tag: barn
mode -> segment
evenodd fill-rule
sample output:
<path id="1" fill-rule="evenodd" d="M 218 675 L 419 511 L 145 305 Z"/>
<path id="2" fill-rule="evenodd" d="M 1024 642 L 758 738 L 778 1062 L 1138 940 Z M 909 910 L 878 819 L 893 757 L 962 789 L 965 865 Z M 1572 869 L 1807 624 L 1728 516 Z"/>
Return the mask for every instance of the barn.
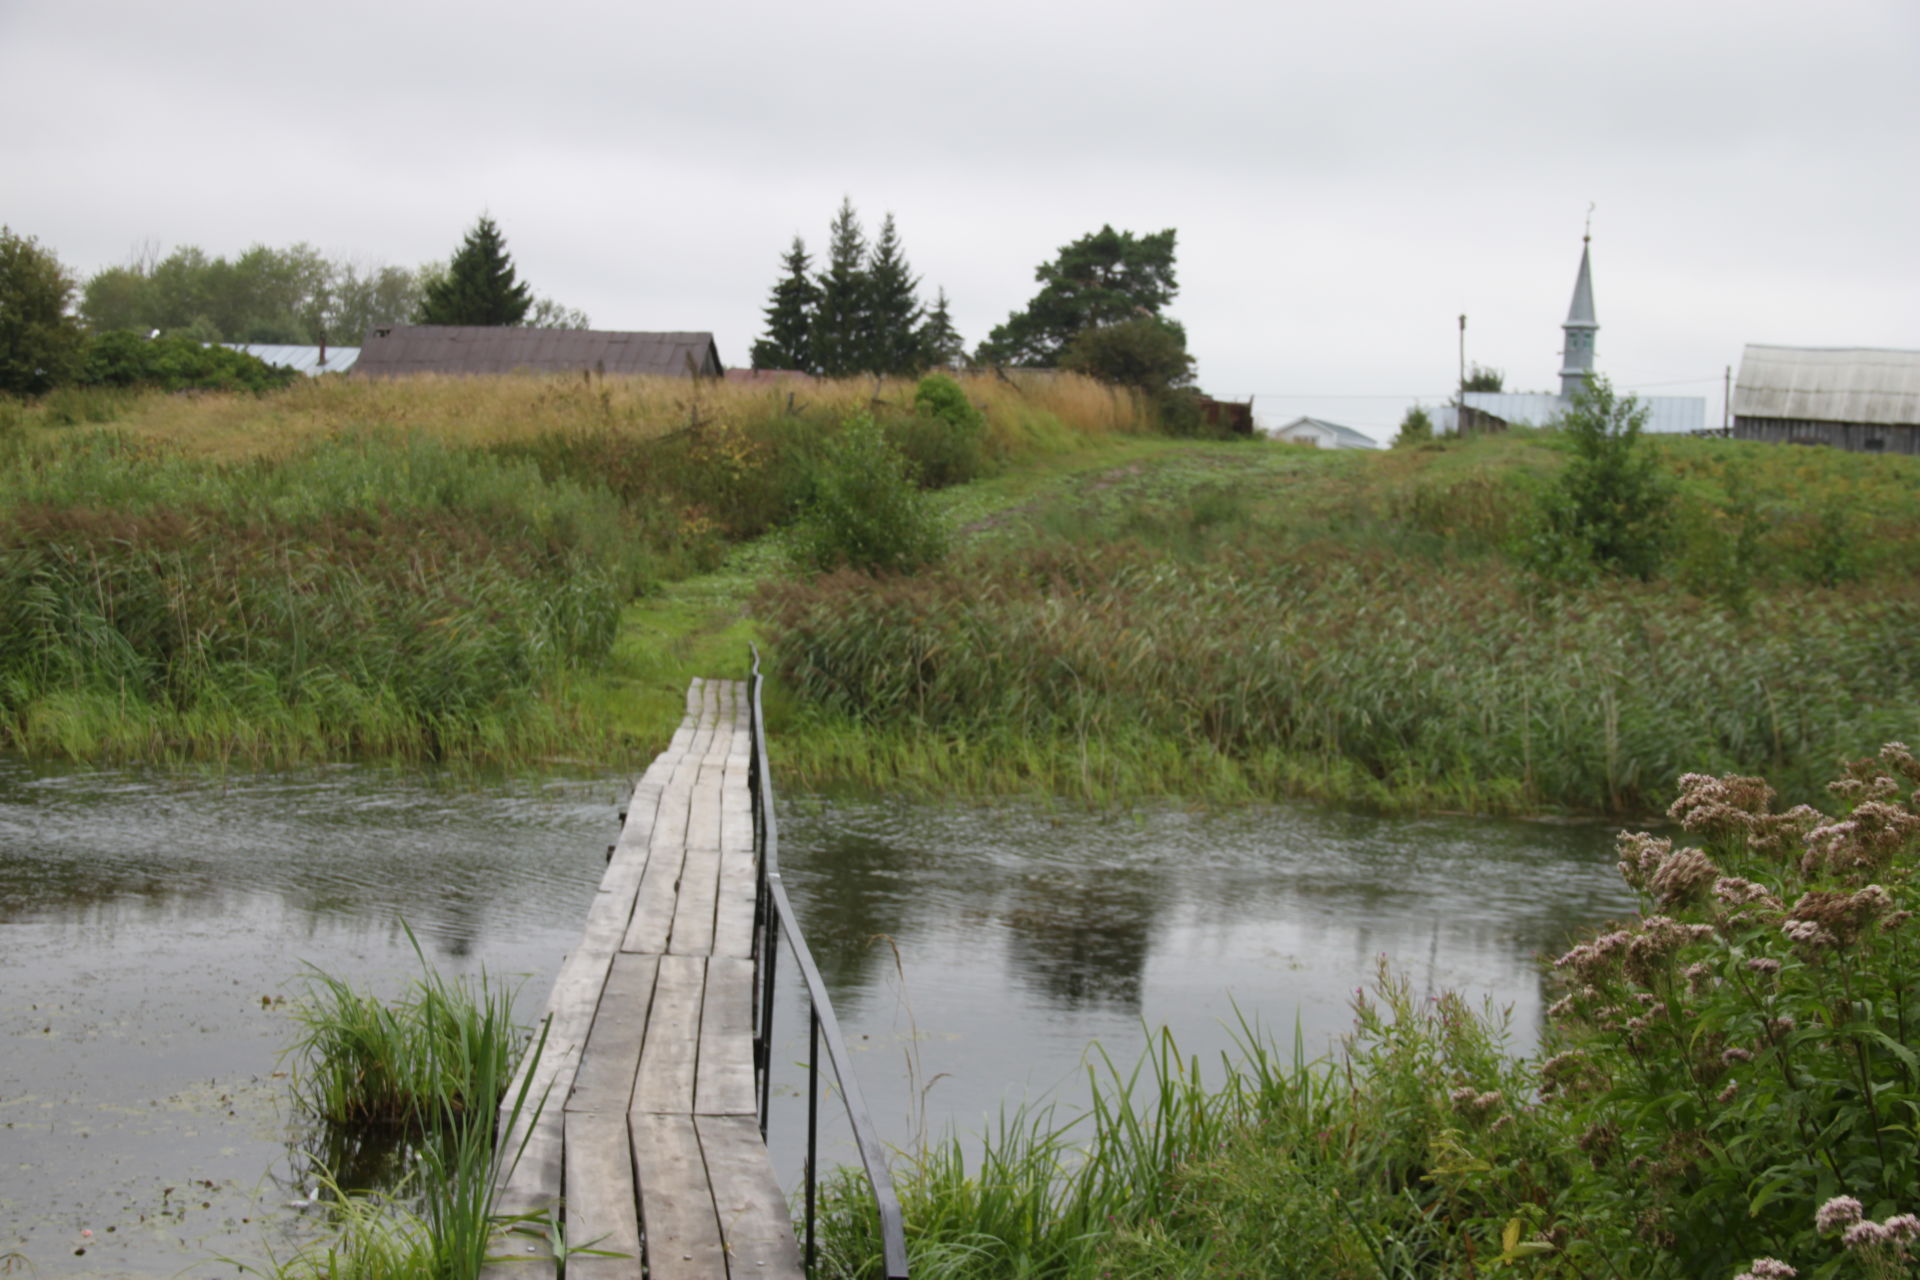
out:
<path id="1" fill-rule="evenodd" d="M 1851 451 L 1920 454 L 1920 351 L 1872 348 L 1818 348 L 1749 344 L 1744 349 L 1732 402 L 1733 438 L 1781 443 L 1822 444 Z"/>
<path id="2" fill-rule="evenodd" d="M 376 378 L 423 374 L 596 373 L 609 376 L 720 376 L 723 370 L 711 332 L 656 333 L 470 326 L 394 326 L 369 329 L 352 372 L 357 377 Z"/>

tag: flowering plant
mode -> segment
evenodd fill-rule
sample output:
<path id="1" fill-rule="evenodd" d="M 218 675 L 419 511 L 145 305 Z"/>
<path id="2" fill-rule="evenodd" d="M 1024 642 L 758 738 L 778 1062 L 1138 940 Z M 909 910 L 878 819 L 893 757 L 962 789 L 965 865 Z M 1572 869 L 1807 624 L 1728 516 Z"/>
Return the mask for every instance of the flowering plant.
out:
<path id="1" fill-rule="evenodd" d="M 1550 1011 L 1550 1058 L 1540 1066 L 1542 1100 L 1569 1125 L 1582 1158 L 1571 1165 L 1566 1197 L 1569 1261 L 1590 1255 L 1632 1275 L 1749 1275 L 1906 1275 L 1907 1211 L 1920 1191 L 1920 939 L 1915 936 L 1913 858 L 1920 831 L 1920 760 L 1896 742 L 1831 785 L 1839 817 L 1802 806 L 1773 813 L 1774 793 L 1759 778 L 1686 776 L 1670 813 L 1691 845 L 1647 834 L 1622 834 L 1620 872 L 1647 900 L 1645 916 L 1570 949 L 1554 965 L 1564 993 Z M 1847 1252 L 1836 1254 L 1829 1237 L 1838 1231 Z"/>

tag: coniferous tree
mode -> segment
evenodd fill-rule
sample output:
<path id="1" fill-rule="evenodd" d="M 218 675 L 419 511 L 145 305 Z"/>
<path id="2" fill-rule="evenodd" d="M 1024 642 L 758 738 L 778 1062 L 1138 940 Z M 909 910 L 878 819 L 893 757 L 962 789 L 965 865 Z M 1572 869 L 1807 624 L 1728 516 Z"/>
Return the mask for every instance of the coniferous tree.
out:
<path id="1" fill-rule="evenodd" d="M 916 335 L 924 368 L 950 368 L 958 366 L 965 358 L 964 342 L 952 323 L 948 298 L 943 287 L 937 291 L 936 301 Z"/>
<path id="2" fill-rule="evenodd" d="M 483 214 L 451 261 L 446 276 L 428 287 L 420 315 L 420 323 L 441 325 L 518 326 L 534 302 L 527 284 L 517 281 L 514 267 L 506 249 L 505 239 L 489 216 Z"/>
<path id="3" fill-rule="evenodd" d="M 818 279 L 820 292 L 808 338 L 815 372 L 828 377 L 846 377 L 866 370 L 869 352 L 867 245 L 850 198 L 845 198 L 832 224 L 827 268 Z"/>
<path id="4" fill-rule="evenodd" d="M 882 375 L 907 376 L 919 373 L 925 366 L 919 330 L 924 311 L 917 297 L 918 280 L 912 275 L 901 246 L 892 214 L 888 213 L 873 246 L 867 268 L 866 371 Z"/>
<path id="5" fill-rule="evenodd" d="M 981 343 L 975 358 L 983 363 L 1041 366 L 1056 364 L 1071 341 L 1084 330 L 1116 324 L 1144 316 L 1158 317 L 1177 292 L 1174 261 L 1176 233 L 1174 229 L 1138 236 L 1130 232 L 1117 232 L 1109 225 L 1061 248 L 1055 260 L 1037 267 L 1035 276 L 1044 285 L 1024 310 L 1012 314 Z"/>
<path id="6" fill-rule="evenodd" d="M 767 323 L 767 336 L 755 341 L 751 353 L 751 364 L 754 369 L 813 371 L 814 363 L 809 338 L 815 312 L 822 293 L 811 276 L 811 261 L 801 237 L 795 235 L 789 252 L 781 259 L 785 274 L 772 289 L 770 303 L 764 310 Z"/>

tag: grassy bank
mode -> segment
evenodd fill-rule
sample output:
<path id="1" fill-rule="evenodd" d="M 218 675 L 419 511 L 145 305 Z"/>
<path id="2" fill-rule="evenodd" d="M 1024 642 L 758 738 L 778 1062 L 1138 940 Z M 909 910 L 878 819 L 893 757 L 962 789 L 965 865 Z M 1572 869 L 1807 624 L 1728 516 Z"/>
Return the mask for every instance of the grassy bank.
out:
<path id="1" fill-rule="evenodd" d="M 6 405 L 0 431 L 0 747 L 66 757 L 214 758 L 263 763 L 343 757 L 511 761 L 556 755 L 616 759 L 653 749 L 673 726 L 655 677 L 678 671 L 686 637 L 705 623 L 658 596 L 659 587 L 719 565 L 734 547 L 791 520 L 808 495 L 824 446 L 855 407 L 873 413 L 928 480 L 950 483 L 1143 427 L 1132 400 L 1079 378 L 969 381 L 985 423 L 961 441 L 915 407 L 913 383 L 829 382 L 788 390 L 659 379 L 493 378 L 371 383 L 326 379 L 259 396 L 113 393 L 88 404 Z M 672 620 L 666 636 L 630 624 L 647 613 Z"/>
<path id="2" fill-rule="evenodd" d="M 1092 472 L 975 523 L 970 544 L 942 568 L 908 577 L 833 576 L 773 585 L 762 598 L 786 690 L 803 712 L 784 736 L 783 760 L 795 776 L 972 791 L 1037 790 L 1100 801 L 1151 792 L 1236 798 L 1287 792 L 1387 807 L 1644 812 L 1664 805 L 1684 771 L 1764 770 L 1795 798 L 1811 797 L 1835 760 L 1919 730 L 1920 662 L 1907 640 L 1920 616 L 1920 470 L 1907 461 L 1693 440 L 1657 441 L 1661 466 L 1676 491 L 1673 547 L 1662 575 L 1573 586 L 1544 582 L 1525 567 L 1539 495 L 1564 463 L 1555 435 L 1498 437 L 1386 455 L 1331 454 L 1268 444 L 1167 445 L 1157 458 Z"/>
<path id="3" fill-rule="evenodd" d="M 1354 1032 L 1326 1060 L 1279 1052 L 1249 1032 L 1241 1053 L 1203 1073 L 1163 1036 L 1133 1070 L 1095 1069 L 1091 1111 L 1063 1125 L 1046 1113 L 1013 1116 L 974 1145 L 950 1138 L 911 1156 L 898 1172 L 914 1275 L 923 1277 L 1184 1278 L 1279 1275 L 1314 1280 L 1479 1276 L 1717 1278 L 1909 1276 L 1920 1245 L 1920 1204 L 1910 1118 L 1920 1101 L 1915 955 L 1920 761 L 1898 744 L 1847 769 L 1821 811 L 1784 808 L 1760 778 L 1690 776 L 1671 812 L 1686 841 L 1623 835 L 1619 870 L 1643 900 L 1641 918 L 1580 943 L 1557 960 L 1543 1057 L 1509 1058 L 1503 1015 L 1447 995 L 1422 999 L 1389 972 L 1355 1002 Z M 877 1276 L 873 1218 L 859 1182 L 838 1183 L 826 1217 L 828 1275 Z"/>

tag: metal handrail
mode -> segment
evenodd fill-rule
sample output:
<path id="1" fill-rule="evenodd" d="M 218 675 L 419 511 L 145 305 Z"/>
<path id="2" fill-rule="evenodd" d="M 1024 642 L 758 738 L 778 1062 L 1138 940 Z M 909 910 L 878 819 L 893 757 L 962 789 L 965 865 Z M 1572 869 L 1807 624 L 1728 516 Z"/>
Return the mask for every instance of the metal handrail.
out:
<path id="1" fill-rule="evenodd" d="M 764 1141 L 769 1117 L 773 1008 L 777 962 L 776 948 L 782 934 L 806 984 L 810 1009 L 807 1160 L 805 1170 L 805 1270 L 810 1277 L 815 1269 L 819 1054 L 823 1041 L 879 1215 L 886 1280 L 907 1280 L 908 1270 L 902 1215 L 883 1147 L 878 1139 L 850 1063 L 850 1056 L 819 970 L 800 931 L 781 878 L 771 776 L 767 762 L 762 703 L 762 677 L 757 647 L 750 646 L 752 657 L 750 684 L 752 756 L 750 766 L 756 860 L 758 865 L 754 951 L 760 990 L 754 1044 L 759 1122 Z"/>

